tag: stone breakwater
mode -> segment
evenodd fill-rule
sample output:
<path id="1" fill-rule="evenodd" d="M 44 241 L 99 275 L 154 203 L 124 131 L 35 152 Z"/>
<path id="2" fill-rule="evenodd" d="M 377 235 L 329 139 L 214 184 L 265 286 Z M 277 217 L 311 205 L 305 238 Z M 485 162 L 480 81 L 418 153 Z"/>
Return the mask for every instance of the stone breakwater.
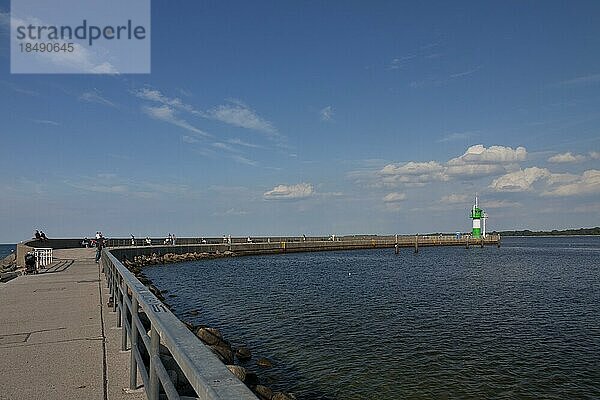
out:
<path id="1" fill-rule="evenodd" d="M 293 400 L 297 398 L 292 394 L 273 390 L 260 379 L 259 373 L 252 371 L 247 367 L 252 364 L 263 370 L 273 366 L 273 362 L 265 357 L 255 357 L 251 350 L 244 345 L 234 346 L 224 338 L 219 329 L 202 325 L 195 325 L 187 321 L 181 320 L 189 328 L 202 343 L 208 347 L 223 364 L 242 382 L 247 386 L 262 400 Z M 236 254 L 230 251 L 218 252 L 211 253 L 205 252 L 180 254 L 170 253 L 162 255 L 156 254 L 135 256 L 133 260 L 123 259 L 122 263 L 160 300 L 171 310 L 171 306 L 166 302 L 164 295 L 175 296 L 159 289 L 152 282 L 143 272 L 143 267 L 151 265 L 161 265 L 189 261 L 193 261 L 228 257 L 232 257 Z M 189 384 L 183 373 L 165 346 L 161 345 L 160 356 L 174 384 L 182 395 L 195 396 L 194 390 Z M 139 317 L 146 330 L 150 330 L 150 321 L 142 310 Z M 145 350 L 144 346 L 140 345 L 140 351 L 147 362 L 149 357 Z M 190 315 L 197 315 L 198 311 L 191 311 Z"/>
<path id="2" fill-rule="evenodd" d="M 17 271 L 16 258 L 16 254 L 12 253 L 4 258 L 5 259 L 0 260 L 0 282 L 6 282 L 18 276 L 19 272 Z"/>

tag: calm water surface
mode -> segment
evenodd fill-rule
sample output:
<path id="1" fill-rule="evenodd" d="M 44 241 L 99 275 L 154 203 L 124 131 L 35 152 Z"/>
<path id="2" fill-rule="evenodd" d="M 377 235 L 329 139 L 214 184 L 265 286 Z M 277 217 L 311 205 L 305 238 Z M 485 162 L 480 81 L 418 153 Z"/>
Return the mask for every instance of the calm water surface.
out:
<path id="1" fill-rule="evenodd" d="M 256 357 L 267 357 L 275 361 L 275 368 L 259 370 L 250 362 L 250 368 L 258 370 L 260 378 L 273 388 L 292 391 L 301 399 L 337 399 L 544 398 L 549 399 L 600 398 L 600 237 L 572 237 L 568 238 L 504 238 L 502 248 L 421 248 L 418 256 L 405 248 L 397 257 L 392 249 L 244 257 L 185 263 L 147 269 L 147 274 L 159 288 L 169 290 L 168 299 L 181 319 L 220 328 L 231 343 L 248 345 Z M 200 315 L 190 316 L 191 310 L 198 310 Z"/>
<path id="2" fill-rule="evenodd" d="M 10 244 L 0 244 L 0 260 L 4 258 L 11 253 L 12 250 L 16 251 L 16 245 Z"/>

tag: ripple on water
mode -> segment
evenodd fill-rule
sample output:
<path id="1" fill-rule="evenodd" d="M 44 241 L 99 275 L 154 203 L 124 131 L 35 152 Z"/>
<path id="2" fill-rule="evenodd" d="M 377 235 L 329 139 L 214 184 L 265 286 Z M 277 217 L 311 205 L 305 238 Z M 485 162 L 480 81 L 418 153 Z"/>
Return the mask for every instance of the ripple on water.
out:
<path id="1" fill-rule="evenodd" d="M 179 296 L 170 300 L 182 319 L 218 327 L 232 343 L 249 345 L 256 357 L 268 357 L 274 361 L 274 367 L 258 373 L 273 388 L 293 391 L 302 399 L 492 398 L 600 398 L 600 239 L 587 238 L 505 238 L 501 248 L 424 248 L 417 256 L 406 250 L 397 256 L 390 250 L 295 254 L 211 260 L 148 268 L 147 274 L 159 287 Z M 199 310 L 198 316 L 188 315 L 191 310 Z"/>

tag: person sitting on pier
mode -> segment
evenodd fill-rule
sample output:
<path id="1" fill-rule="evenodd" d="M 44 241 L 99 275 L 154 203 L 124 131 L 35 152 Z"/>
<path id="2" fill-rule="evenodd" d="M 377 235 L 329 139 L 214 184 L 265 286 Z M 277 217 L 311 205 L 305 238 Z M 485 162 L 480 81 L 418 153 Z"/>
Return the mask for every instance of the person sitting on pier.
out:
<path id="1" fill-rule="evenodd" d="M 149 246 L 150 245 L 152 244 L 150 237 L 147 236 L 145 239 L 145 244 Z"/>
<path id="2" fill-rule="evenodd" d="M 41 240 L 41 236 L 39 230 L 36 230 L 35 233 L 35 239 L 40 240 Z"/>
<path id="3" fill-rule="evenodd" d="M 43 231 L 40 230 L 40 236 L 42 241 L 44 241 L 48 240 L 47 236 L 46 235 Z"/>

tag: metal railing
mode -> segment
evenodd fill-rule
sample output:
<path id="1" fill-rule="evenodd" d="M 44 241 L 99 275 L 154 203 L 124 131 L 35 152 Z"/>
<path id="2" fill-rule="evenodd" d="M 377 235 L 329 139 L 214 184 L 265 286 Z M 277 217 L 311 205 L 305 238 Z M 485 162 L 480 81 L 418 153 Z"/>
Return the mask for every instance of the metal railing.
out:
<path id="1" fill-rule="evenodd" d="M 335 235 L 329 236 L 313 236 L 309 237 L 297 236 L 279 236 L 265 237 L 261 236 L 239 237 L 198 237 L 194 238 L 186 237 L 177 238 L 176 245 L 222 244 L 277 243 L 285 242 L 290 243 L 341 242 L 349 244 L 366 243 L 393 244 L 397 242 L 404 243 L 409 241 L 414 242 L 416 236 L 420 243 L 455 242 L 464 242 L 471 235 L 467 233 L 463 233 L 457 237 L 455 234 L 450 235 L 446 234 L 440 235 L 369 235 L 339 236 Z M 149 243 L 143 238 L 134 239 L 135 246 L 171 246 L 171 243 L 165 243 L 166 238 L 150 238 Z M 107 247 L 128 247 L 133 246 L 131 238 L 112 238 L 107 240 Z M 486 243 L 498 241 L 500 236 L 496 234 L 488 234 L 484 240 Z M 481 240 L 471 238 L 469 240 Z"/>
<path id="2" fill-rule="evenodd" d="M 137 373 L 141 376 L 148 400 L 158 400 L 162 388 L 167 399 L 178 399 L 182 398 L 160 356 L 163 352 L 161 345 L 165 347 L 199 398 L 208 400 L 227 399 L 258 400 L 252 391 L 233 375 L 221 361 L 156 297 L 106 248 L 102 253 L 101 262 L 111 297 L 113 311 L 117 313 L 117 326 L 122 328 L 121 350 L 125 351 L 129 347 L 131 352 L 130 361 L 130 386 L 132 390 L 138 388 Z M 139 316 L 140 311 L 144 312 L 150 323 L 149 332 L 144 326 Z"/>
<path id="3" fill-rule="evenodd" d="M 36 261 L 36 269 L 44 268 L 52 263 L 53 259 L 53 248 L 34 248 L 34 253 Z"/>

